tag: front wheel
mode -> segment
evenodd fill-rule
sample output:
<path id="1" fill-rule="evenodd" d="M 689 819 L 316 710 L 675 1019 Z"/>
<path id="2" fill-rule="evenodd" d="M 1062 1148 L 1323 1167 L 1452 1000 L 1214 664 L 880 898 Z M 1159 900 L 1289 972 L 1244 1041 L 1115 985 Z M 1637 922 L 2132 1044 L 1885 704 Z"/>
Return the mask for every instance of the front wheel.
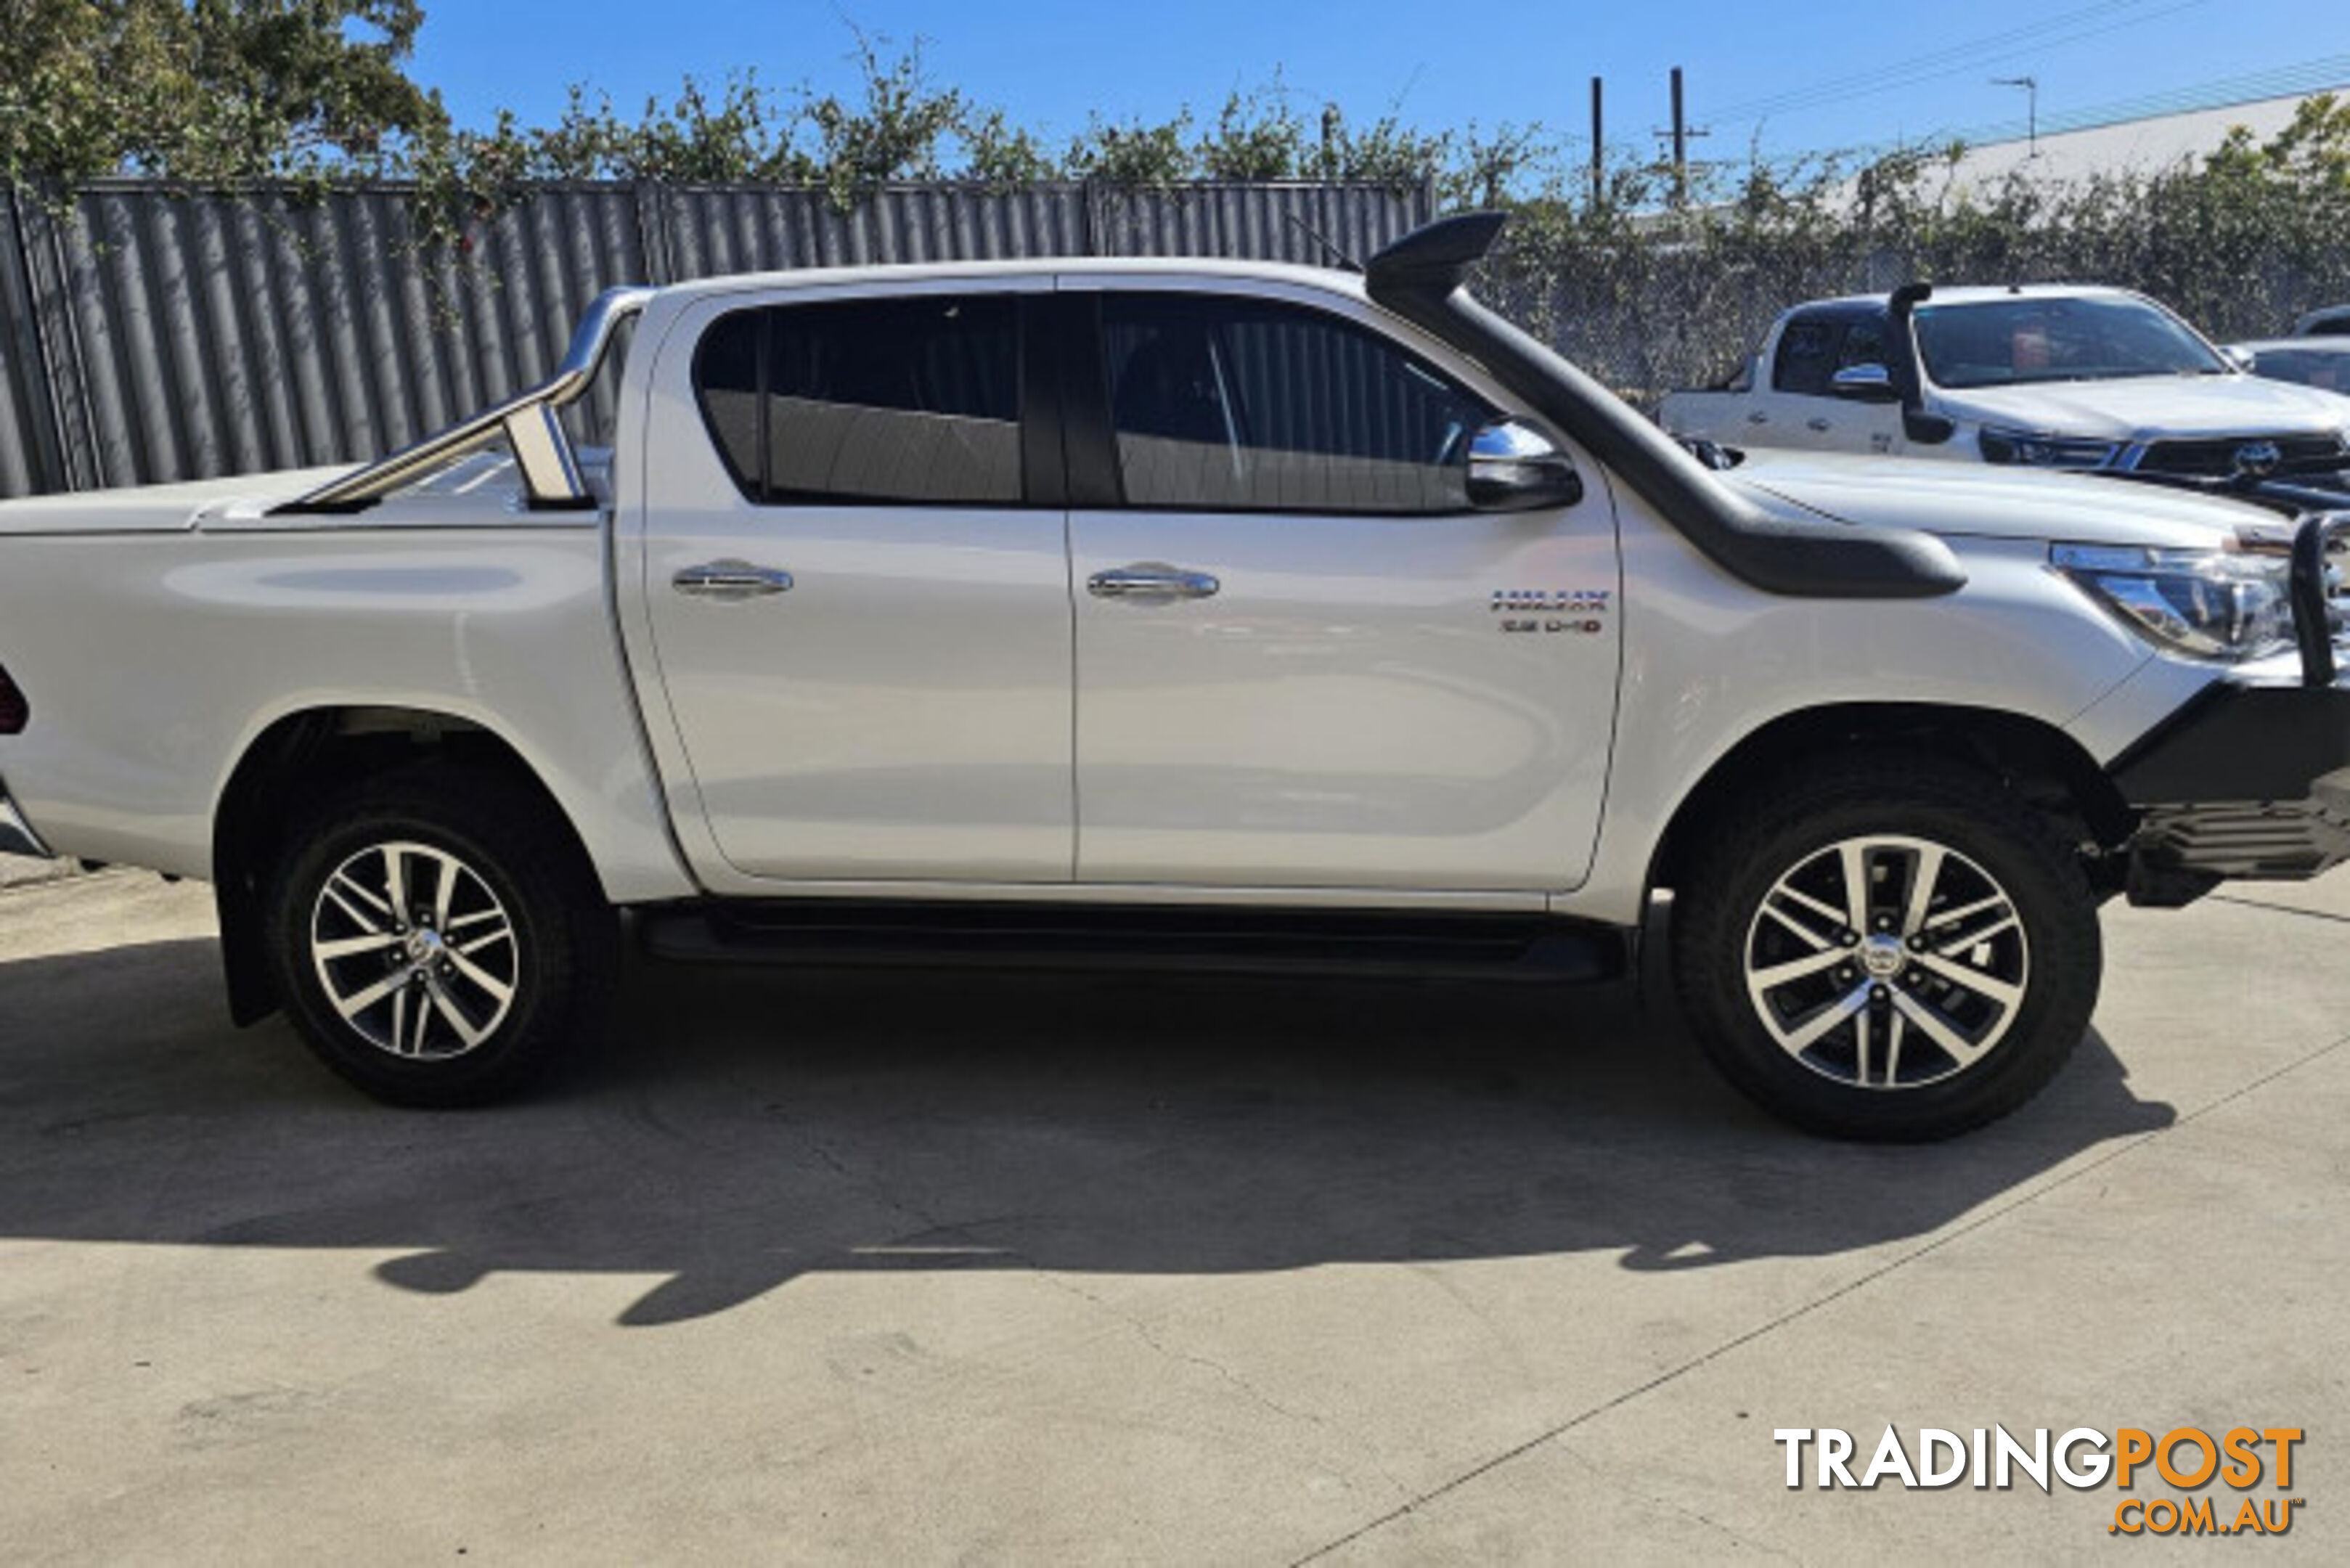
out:
<path id="1" fill-rule="evenodd" d="M 296 829 L 266 898 L 267 939 L 281 997 L 298 1029 L 325 1064 L 370 1095 L 396 1104 L 443 1106 L 481 1103 L 508 1095 L 550 1071 L 592 1032 L 615 979 L 618 928 L 578 848 L 549 818 L 546 805 L 496 774 L 447 766 L 359 785 L 320 804 Z"/>
<path id="2" fill-rule="evenodd" d="M 1768 1110 L 1810 1131 L 1862 1140 L 1923 1141 L 1964 1132 L 2012 1111 L 2047 1083 L 2087 1030 L 2103 965 L 2095 899 L 2074 846 L 2049 818 L 1985 776 L 1957 768 L 1859 762 L 1787 781 L 1719 829 L 1676 898 L 1675 961 L 1680 994 L 1707 1053 L 1731 1081 Z"/>

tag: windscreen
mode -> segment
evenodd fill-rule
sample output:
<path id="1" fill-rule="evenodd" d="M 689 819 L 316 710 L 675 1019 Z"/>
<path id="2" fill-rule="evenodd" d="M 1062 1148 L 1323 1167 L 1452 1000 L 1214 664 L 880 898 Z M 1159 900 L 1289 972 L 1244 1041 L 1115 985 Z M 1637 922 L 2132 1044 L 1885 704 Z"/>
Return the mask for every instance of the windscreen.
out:
<path id="1" fill-rule="evenodd" d="M 1914 316 L 1918 348 L 1929 377 L 1935 384 L 1951 389 L 2160 376 L 2225 375 L 2230 367 L 2177 319 L 2144 301 L 2125 297 L 2018 297 L 1976 303 L 1920 306 Z"/>

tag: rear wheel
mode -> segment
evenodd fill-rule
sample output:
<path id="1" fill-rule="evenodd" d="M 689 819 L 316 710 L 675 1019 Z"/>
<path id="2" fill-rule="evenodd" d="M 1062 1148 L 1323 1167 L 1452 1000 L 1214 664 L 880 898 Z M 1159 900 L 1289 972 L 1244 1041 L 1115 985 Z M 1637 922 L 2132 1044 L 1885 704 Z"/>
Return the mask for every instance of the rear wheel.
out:
<path id="1" fill-rule="evenodd" d="M 1856 759 L 1848 765 L 1797 776 L 1762 795 L 1715 835 L 1677 895 L 1676 971 L 1684 1004 L 1708 1053 L 1731 1082 L 1773 1113 L 1816 1133 L 1867 1140 L 1928 1140 L 1971 1129 L 2012 1111 L 2048 1082 L 2087 1029 L 2103 966 L 2095 903 L 2077 851 L 2051 820 L 1985 775 L 1948 766 Z"/>
<path id="2" fill-rule="evenodd" d="M 616 976 L 618 926 L 577 846 L 548 819 L 546 805 L 497 774 L 451 766 L 366 783 L 319 804 L 296 829 L 267 897 L 268 944 L 286 1008 L 315 1053 L 334 1071 L 378 1098 L 431 1106 L 481 1103 L 509 1095 L 551 1070 L 590 1035 Z"/>

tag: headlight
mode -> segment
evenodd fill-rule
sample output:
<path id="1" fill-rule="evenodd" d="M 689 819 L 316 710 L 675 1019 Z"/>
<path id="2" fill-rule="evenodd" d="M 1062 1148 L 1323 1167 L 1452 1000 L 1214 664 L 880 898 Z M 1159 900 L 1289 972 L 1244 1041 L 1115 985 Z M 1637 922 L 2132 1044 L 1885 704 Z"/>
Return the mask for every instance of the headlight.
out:
<path id="1" fill-rule="evenodd" d="M 2093 469 L 2106 466 L 2116 454 L 2120 443 L 2087 439 L 2056 437 L 1986 426 L 1979 431 L 1979 446 L 1984 460 L 1992 463 L 2064 468 Z"/>
<path id="2" fill-rule="evenodd" d="M 2051 564 L 2142 632 L 2168 649 L 2194 657 L 2231 661 L 2251 659 L 2295 646 L 2289 587 L 2290 562 L 2276 556 L 2239 551 L 2057 545 L 2052 548 Z"/>

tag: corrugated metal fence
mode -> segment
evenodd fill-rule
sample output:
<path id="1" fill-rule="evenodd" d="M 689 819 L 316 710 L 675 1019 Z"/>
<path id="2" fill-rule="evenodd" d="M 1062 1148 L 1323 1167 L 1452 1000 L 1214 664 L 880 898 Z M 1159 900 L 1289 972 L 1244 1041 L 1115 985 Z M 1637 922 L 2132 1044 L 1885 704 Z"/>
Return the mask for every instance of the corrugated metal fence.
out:
<path id="1" fill-rule="evenodd" d="M 1434 215 L 1429 192 L 1313 184 L 1198 186 L 1150 192 L 1067 182 L 1001 192 L 953 185 L 889 187 L 843 212 L 814 189 L 588 184 L 547 187 L 470 227 L 462 251 L 422 244 L 405 187 L 203 196 L 127 181 L 91 186 L 61 205 L 15 191 L 0 212 L 0 497 L 361 460 L 408 443 L 550 373 L 583 306 L 602 288 L 621 282 L 668 282 L 723 273 L 836 265 L 1056 255 L 1210 255 L 1315 263 L 1327 257 L 1310 228 L 1359 258 Z M 610 416 L 600 388 L 586 410 L 591 432 Z"/>

